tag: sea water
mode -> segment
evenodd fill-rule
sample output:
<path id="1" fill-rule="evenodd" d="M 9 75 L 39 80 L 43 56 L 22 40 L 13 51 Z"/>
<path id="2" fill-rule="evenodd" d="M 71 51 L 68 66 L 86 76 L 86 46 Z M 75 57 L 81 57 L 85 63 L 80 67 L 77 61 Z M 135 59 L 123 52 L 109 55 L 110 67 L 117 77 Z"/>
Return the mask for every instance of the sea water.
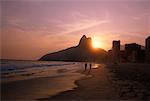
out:
<path id="1" fill-rule="evenodd" d="M 82 63 L 74 62 L 63 62 L 47 61 L 24 61 L 20 60 L 22 61 L 12 60 L 2 60 L 1 63 L 1 79 L 2 83 L 5 82 L 10 82 L 20 80 L 29 79 L 33 78 L 49 76 L 49 77 L 52 76 L 56 76 L 64 74 L 64 73 L 73 72 L 79 68 L 83 67 L 82 66 Z"/>

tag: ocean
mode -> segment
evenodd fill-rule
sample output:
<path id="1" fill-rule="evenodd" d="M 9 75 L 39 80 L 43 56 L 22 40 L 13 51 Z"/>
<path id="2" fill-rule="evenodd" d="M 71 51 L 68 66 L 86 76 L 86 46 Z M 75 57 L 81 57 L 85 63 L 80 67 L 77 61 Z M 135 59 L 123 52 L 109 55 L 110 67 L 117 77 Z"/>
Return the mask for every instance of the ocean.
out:
<path id="1" fill-rule="evenodd" d="M 2 99 L 6 100 L 19 99 L 37 99 L 45 97 L 49 97 L 56 94 L 67 90 L 71 90 L 78 86 L 74 83 L 74 82 L 82 77 L 86 76 L 85 75 L 78 72 L 84 70 L 84 63 L 78 62 L 65 62 L 45 61 L 26 61 L 8 60 L 1 60 L 1 67 L 0 65 L 1 70 L 1 74 L 2 94 Z M 17 88 L 17 93 L 16 91 Z"/>
<path id="2" fill-rule="evenodd" d="M 29 79 L 33 78 L 49 76 L 50 77 L 61 75 L 64 73 L 68 72 L 72 72 L 78 68 L 79 66 L 80 68 L 82 63 L 72 62 L 58 62 L 48 61 L 50 62 L 44 61 L 23 61 L 19 60 L 21 61 L 9 60 L 2 60 L 1 63 L 1 78 L 2 82 L 10 82 L 20 80 Z"/>

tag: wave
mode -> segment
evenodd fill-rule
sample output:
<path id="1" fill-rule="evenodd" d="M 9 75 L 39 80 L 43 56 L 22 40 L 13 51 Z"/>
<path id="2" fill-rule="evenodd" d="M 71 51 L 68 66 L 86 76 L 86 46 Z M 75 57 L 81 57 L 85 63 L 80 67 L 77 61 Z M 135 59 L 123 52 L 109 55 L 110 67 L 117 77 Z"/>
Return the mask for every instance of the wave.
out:
<path id="1" fill-rule="evenodd" d="M 19 70 L 31 68 L 42 68 L 47 67 L 45 68 L 52 67 L 59 67 L 67 65 L 72 65 L 75 63 L 71 63 L 59 62 L 48 62 L 34 61 L 3 61 L 5 62 L 1 61 L 1 72 L 9 72 Z"/>

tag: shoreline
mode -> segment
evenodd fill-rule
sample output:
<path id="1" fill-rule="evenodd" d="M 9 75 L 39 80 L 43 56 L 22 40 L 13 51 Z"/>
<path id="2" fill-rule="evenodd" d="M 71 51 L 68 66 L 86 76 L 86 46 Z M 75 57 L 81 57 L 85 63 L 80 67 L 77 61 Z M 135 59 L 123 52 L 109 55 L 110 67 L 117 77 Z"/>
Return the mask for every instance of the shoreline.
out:
<path id="1" fill-rule="evenodd" d="M 92 70 L 91 72 L 92 76 L 91 78 L 82 78 L 78 80 L 74 81 L 77 86 L 77 88 L 75 88 L 72 90 L 65 91 L 57 94 L 51 97 L 38 99 L 39 100 L 43 101 L 44 100 L 146 100 L 150 99 L 150 73 L 149 75 L 150 69 L 150 64 L 128 63 L 121 63 L 116 65 L 112 64 L 105 64 L 105 67 L 98 66 L 100 67 Z M 141 76 L 136 76 L 136 75 L 140 75 Z M 142 79 L 146 79 L 147 80 L 142 80 Z"/>
<path id="2" fill-rule="evenodd" d="M 145 100 L 150 99 L 150 73 L 149 75 L 150 69 L 150 64 L 132 63 L 121 63 L 119 64 L 97 64 L 97 66 L 92 65 L 92 68 L 89 72 L 89 68 L 86 72 L 83 67 L 75 69 L 71 72 L 67 72 L 67 70 L 61 69 L 60 69 L 56 72 L 62 73 L 62 75 L 51 77 L 48 76 L 44 77 L 30 79 L 17 81 L 4 84 L 2 82 L 2 100 L 14 100 L 18 99 L 43 100 L 96 100 Z"/>
<path id="3" fill-rule="evenodd" d="M 53 97 L 55 101 L 55 97 L 59 97 L 61 95 L 65 93 L 68 93 L 73 91 L 79 88 L 80 86 L 80 82 L 83 80 L 89 79 L 93 77 L 90 75 L 87 77 L 88 76 L 82 77 L 74 81 L 74 83 L 76 86 L 69 90 L 63 91 L 55 94 L 55 95 L 48 97 L 36 99 L 37 100 L 41 101 L 46 100 L 53 100 Z"/>
<path id="4" fill-rule="evenodd" d="M 106 70 L 105 65 L 99 64 L 98 68 L 93 68 L 90 72 L 88 71 L 84 74 L 86 74 L 86 77 L 82 78 L 79 78 L 81 79 L 75 81 L 75 83 L 77 86 L 77 88 L 75 88 L 72 90 L 65 91 L 50 97 L 46 98 L 37 99 L 42 101 L 45 100 L 95 100 L 104 99 L 104 101 L 107 97 L 107 100 L 113 100 L 118 99 L 118 94 L 117 94 L 115 89 L 113 89 L 112 85 L 111 85 L 109 80 L 110 80 L 108 71 Z M 111 92 L 111 96 L 110 94 Z"/>
<path id="5" fill-rule="evenodd" d="M 76 70 L 79 72 L 64 72 L 64 69 L 59 69 L 56 71 L 60 73 L 61 74 L 51 77 L 47 76 L 45 77 L 33 78 L 25 80 L 20 80 L 11 82 L 3 83 L 1 84 L 2 90 L 1 89 L 2 95 L 2 100 L 19 100 L 24 99 L 28 100 L 28 99 L 32 100 L 36 100 L 37 99 L 54 95 L 58 94 L 57 93 L 69 90 L 71 90 L 76 87 L 76 84 L 74 84 L 75 80 L 80 78 L 84 76 L 84 75 L 79 73 L 80 69 Z M 17 93 L 16 91 L 17 89 Z"/>

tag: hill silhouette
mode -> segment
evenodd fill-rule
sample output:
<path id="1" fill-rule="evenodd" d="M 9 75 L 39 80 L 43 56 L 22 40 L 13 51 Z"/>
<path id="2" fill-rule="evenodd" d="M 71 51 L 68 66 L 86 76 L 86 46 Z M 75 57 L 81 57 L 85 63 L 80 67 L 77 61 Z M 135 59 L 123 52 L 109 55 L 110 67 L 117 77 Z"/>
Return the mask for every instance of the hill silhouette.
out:
<path id="1" fill-rule="evenodd" d="M 99 48 L 95 49 L 93 49 L 92 44 L 92 40 L 89 36 L 88 38 L 84 35 L 83 35 L 79 42 L 79 44 L 77 46 L 68 48 L 67 49 L 52 53 L 48 54 L 45 55 L 40 58 L 39 60 L 44 61 L 75 61 L 82 62 L 86 61 L 97 62 L 104 62 L 106 60 L 107 52 L 103 49 Z"/>

